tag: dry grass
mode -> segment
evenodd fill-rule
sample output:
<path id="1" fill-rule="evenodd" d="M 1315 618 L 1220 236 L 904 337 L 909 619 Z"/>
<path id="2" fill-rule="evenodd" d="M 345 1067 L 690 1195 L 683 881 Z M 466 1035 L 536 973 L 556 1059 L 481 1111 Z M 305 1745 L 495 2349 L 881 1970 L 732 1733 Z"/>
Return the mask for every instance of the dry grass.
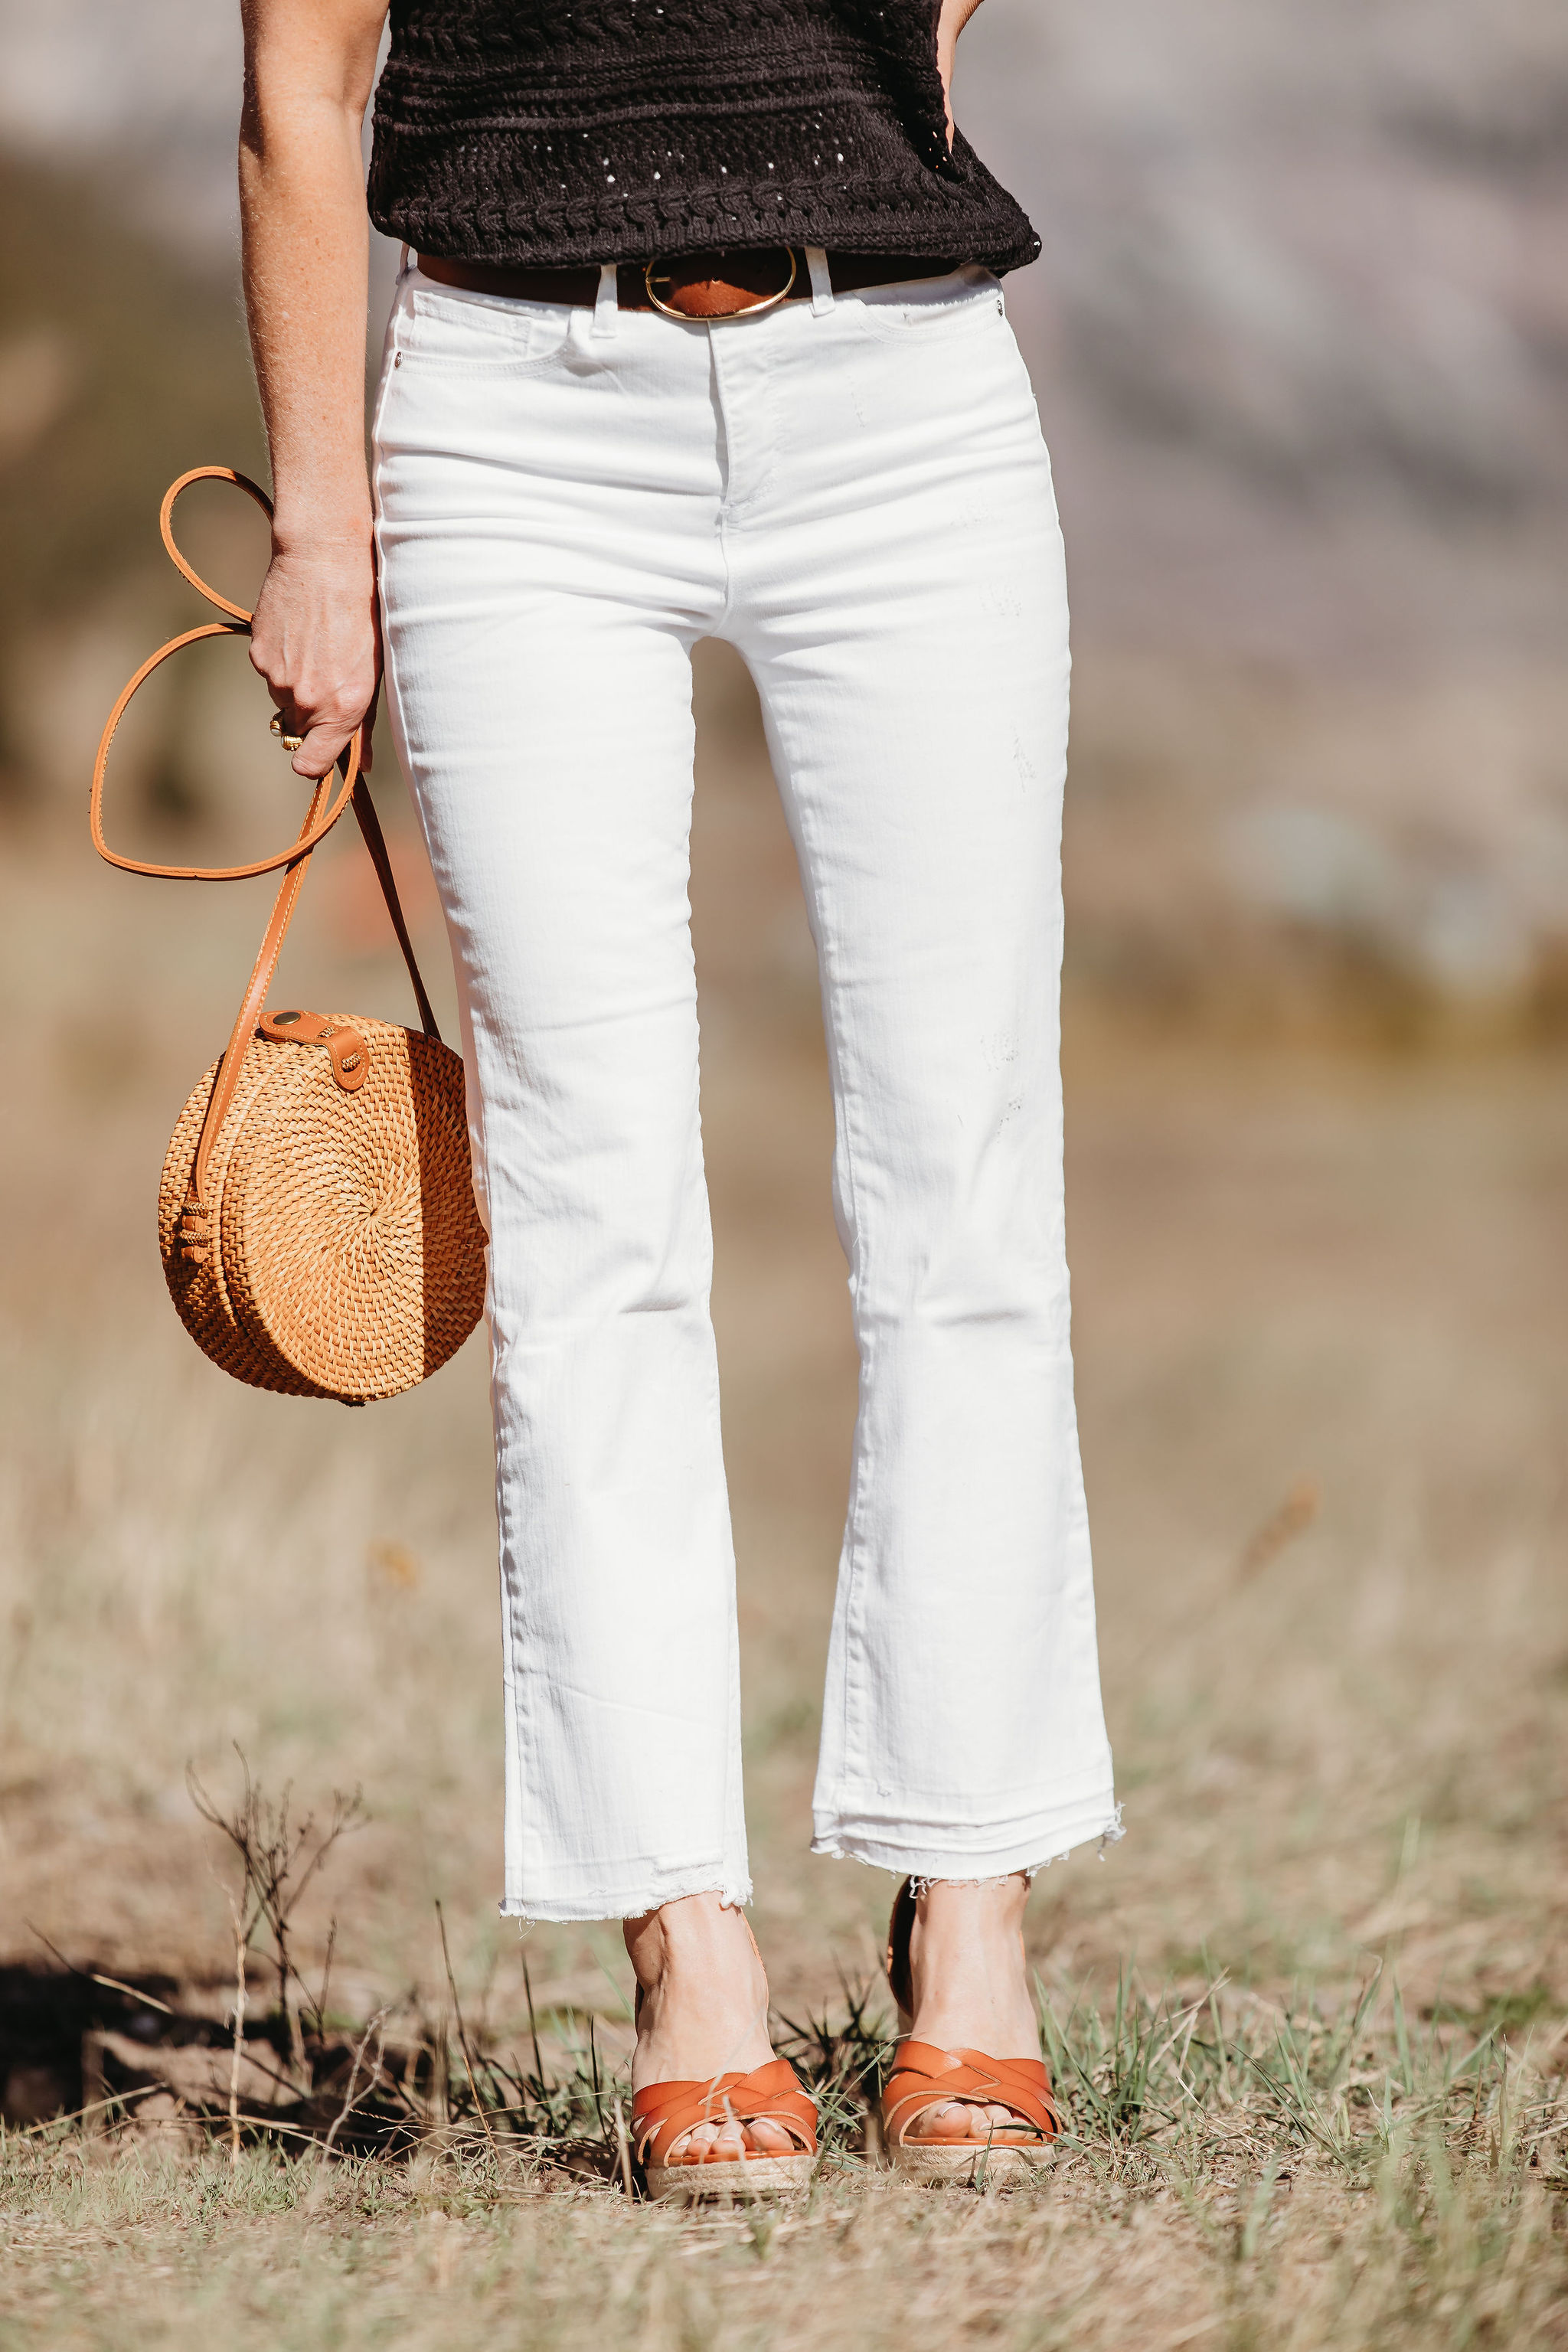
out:
<path id="1" fill-rule="evenodd" d="M 178 2147 L 168 2131 L 119 2142 L 17 2125 L 0 2147 L 0 2343 L 258 2347 L 900 2342 L 1321 2347 L 1568 2343 L 1555 2117 L 1568 2008 L 1562 1846 L 1568 1664 L 1561 1464 L 1568 1457 L 1568 1116 L 1560 1065 L 1546 1060 L 1294 1059 L 1130 1044 L 1079 1004 L 1069 1030 L 1069 1177 L 1085 1449 L 1097 1538 L 1107 1697 L 1130 1835 L 1042 1880 L 1030 1924 L 1075 2142 L 1051 2186 L 1004 2199 L 905 2191 L 847 2146 L 800 2214 L 683 2220 L 641 2207 L 451 2113 L 407 2162 Z M 234 1968 L 222 1849 L 191 1807 L 184 1768 L 228 1803 L 241 1745 L 263 1782 L 329 1815 L 332 1790 L 363 1786 L 372 1822 L 336 1851 L 299 1913 L 296 1959 L 313 1986 L 337 1916 L 331 2007 L 342 2032 L 392 2003 L 435 2032 L 451 2007 L 433 1902 L 443 1903 L 456 1983 L 477 2048 L 531 2069 L 521 1958 L 546 2012 L 542 2069 L 570 2104 L 590 2026 L 604 2087 L 626 2056 L 625 1966 L 614 1929 L 515 1931 L 494 1917 L 500 1797 L 484 1367 L 472 1349 L 424 1392 L 355 1415 L 243 1392 L 196 1359 L 163 1299 L 150 1210 L 166 1128 L 228 1012 L 259 916 L 237 898 L 139 890 L 43 832 L 17 838 L 0 903 L 7 1150 L 0 1173 L 0 1304 L 9 1334 L 0 1396 L 0 1965 L 53 1968 L 36 1927 L 79 1969 L 132 1979 L 222 2024 Z M 721 696 L 711 708 L 696 879 L 727 1423 L 740 1545 L 758 1930 L 784 2014 L 843 2017 L 839 1979 L 868 1980 L 889 1885 L 803 1852 L 819 1681 L 847 1455 L 854 1366 L 826 1186 L 830 1123 L 790 856 L 741 721 Z M 350 844 L 312 879 L 292 982 L 304 1001 L 395 1010 L 401 983 L 367 938 Z"/>

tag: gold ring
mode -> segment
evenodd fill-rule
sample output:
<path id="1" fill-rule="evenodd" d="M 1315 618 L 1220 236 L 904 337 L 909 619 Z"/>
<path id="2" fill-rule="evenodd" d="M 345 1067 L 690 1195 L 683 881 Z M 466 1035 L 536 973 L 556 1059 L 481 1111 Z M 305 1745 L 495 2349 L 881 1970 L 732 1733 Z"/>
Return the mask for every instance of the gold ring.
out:
<path id="1" fill-rule="evenodd" d="M 301 748 L 305 740 L 303 736 L 289 734 L 284 731 L 280 713 L 275 712 L 269 722 L 269 733 L 279 741 L 284 749 L 291 753 Z"/>
<path id="2" fill-rule="evenodd" d="M 790 271 L 784 286 L 776 291 L 733 311 L 710 314 L 689 313 L 662 299 L 654 285 L 655 260 L 649 259 L 644 266 L 645 287 L 649 299 L 660 314 L 687 323 L 721 323 L 731 320 L 755 316 L 772 310 L 786 299 L 795 286 L 798 273 L 797 255 L 793 247 L 785 247 Z M 670 283 L 670 272 L 661 268 L 661 276 Z"/>

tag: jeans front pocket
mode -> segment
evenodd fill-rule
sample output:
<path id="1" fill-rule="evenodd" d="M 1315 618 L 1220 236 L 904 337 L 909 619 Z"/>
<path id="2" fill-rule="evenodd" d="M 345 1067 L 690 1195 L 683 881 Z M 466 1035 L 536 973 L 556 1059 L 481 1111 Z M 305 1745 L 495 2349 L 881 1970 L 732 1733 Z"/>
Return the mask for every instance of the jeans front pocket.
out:
<path id="1" fill-rule="evenodd" d="M 888 341 L 915 341 L 968 334 L 1005 315 L 999 282 L 991 271 L 974 264 L 942 278 L 896 287 L 871 289 L 857 296 L 867 331 Z"/>
<path id="2" fill-rule="evenodd" d="M 563 347 L 569 334 L 572 312 L 565 304 L 524 301 L 426 285 L 416 281 L 404 291 L 394 329 L 393 348 L 397 362 L 429 361 L 447 369 L 521 371 L 546 365 Z"/>

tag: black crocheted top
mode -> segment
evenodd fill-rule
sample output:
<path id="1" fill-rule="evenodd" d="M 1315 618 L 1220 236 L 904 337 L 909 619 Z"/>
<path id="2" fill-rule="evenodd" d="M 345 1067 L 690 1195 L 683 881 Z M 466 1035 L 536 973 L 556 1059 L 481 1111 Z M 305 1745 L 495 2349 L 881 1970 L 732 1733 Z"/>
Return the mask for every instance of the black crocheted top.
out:
<path id="1" fill-rule="evenodd" d="M 563 265 L 812 243 L 846 251 L 983 262 L 1001 271 L 1033 260 L 1040 244 L 1024 213 L 958 135 L 950 156 L 934 39 L 941 0 L 391 0 L 391 49 L 377 89 L 369 199 L 376 226 L 429 255 L 501 264 Z"/>

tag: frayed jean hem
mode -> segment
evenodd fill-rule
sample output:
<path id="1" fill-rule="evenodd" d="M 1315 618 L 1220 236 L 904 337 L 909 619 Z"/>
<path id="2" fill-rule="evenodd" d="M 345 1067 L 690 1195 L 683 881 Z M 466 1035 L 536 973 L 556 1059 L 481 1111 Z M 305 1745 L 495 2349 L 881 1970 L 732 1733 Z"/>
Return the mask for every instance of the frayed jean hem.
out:
<path id="1" fill-rule="evenodd" d="M 858 1832 L 847 1823 L 819 1825 L 811 1851 L 830 1858 L 851 1860 L 912 1878 L 918 1882 L 983 1885 L 1020 1874 L 1031 1878 L 1086 1843 L 1097 1843 L 1101 1850 L 1124 1836 L 1121 1806 L 1107 1790 L 1103 1796 L 1001 1850 L 978 1847 L 937 1849 L 928 1844 L 901 1846 Z"/>
<path id="2" fill-rule="evenodd" d="M 745 1909 L 753 1899 L 751 1878 L 730 1876 L 710 1870 L 637 1890 L 607 1891 L 601 1895 L 548 1896 L 509 1890 L 499 1907 L 500 1916 L 533 1925 L 638 1918 L 667 1903 L 702 1894 L 717 1894 L 723 1908 Z"/>

